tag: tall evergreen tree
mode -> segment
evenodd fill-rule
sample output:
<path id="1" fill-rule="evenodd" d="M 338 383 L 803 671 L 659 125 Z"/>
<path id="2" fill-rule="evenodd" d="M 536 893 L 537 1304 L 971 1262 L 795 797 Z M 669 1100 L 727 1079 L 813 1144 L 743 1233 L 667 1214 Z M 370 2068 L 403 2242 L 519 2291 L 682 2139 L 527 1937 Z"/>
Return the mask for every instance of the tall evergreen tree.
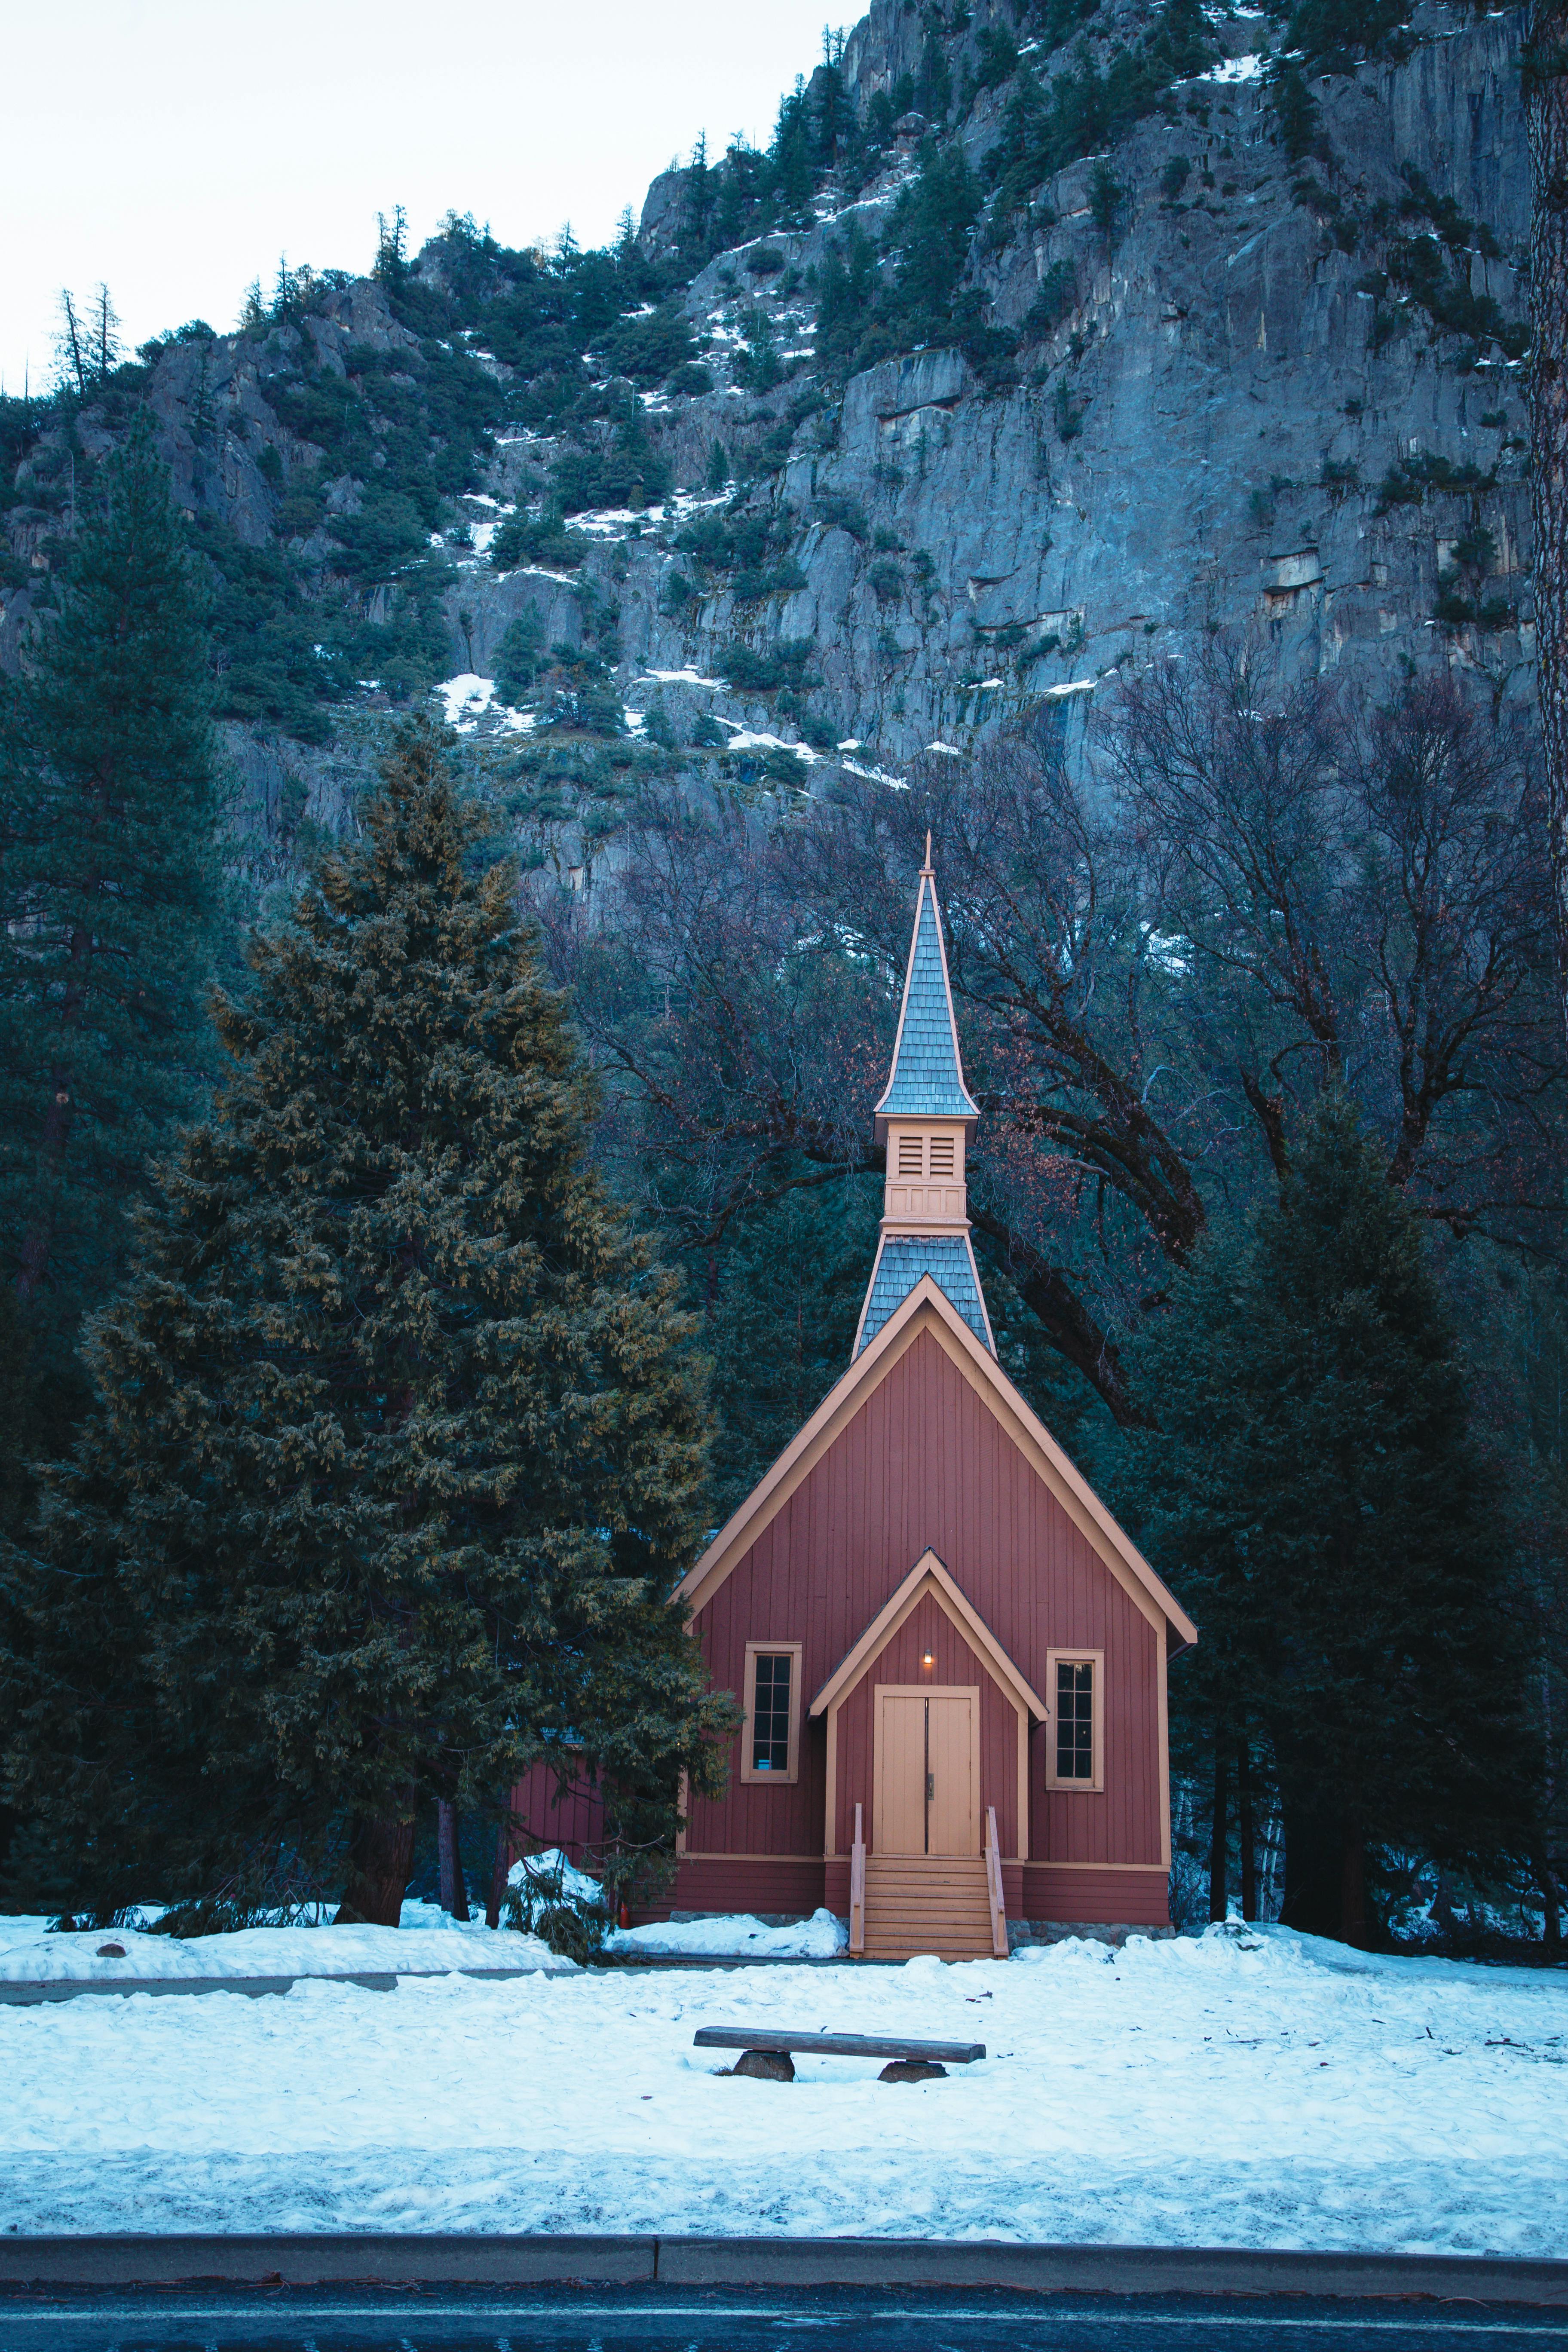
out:
<path id="1" fill-rule="evenodd" d="M 34 1561 L 16 1565 L 34 1643 L 20 1664 L 26 1737 L 12 1786 L 73 1854 L 79 1894 L 100 1908 L 154 1885 L 183 1894 L 258 1877 L 281 1842 L 317 1858 L 347 1838 L 342 1917 L 397 1920 L 418 1811 L 435 1801 L 490 1807 L 533 1759 L 578 1758 L 605 1780 L 621 1835 L 641 1845 L 673 1828 L 681 1771 L 709 1787 L 729 1703 L 707 1693 L 700 1657 L 668 1595 L 700 1535 L 707 1426 L 688 1317 L 587 1164 L 595 1087 L 520 924 L 510 866 L 470 873 L 480 821 L 458 797 L 434 734 L 416 728 L 400 739 L 356 845 L 328 859 L 289 928 L 253 943 L 254 986 L 216 1015 L 233 1068 L 215 1112 L 160 1172 L 129 1285 L 92 1327 L 87 1349 L 100 1395 L 71 1462 L 50 1478 Z"/>
<path id="2" fill-rule="evenodd" d="M 65 575 L 60 612 L 38 642 L 31 674 L 7 688 L 0 737 L 0 1265 L 20 1299 L 37 1359 L 56 1371 L 85 1305 L 100 1301 L 117 1278 L 129 1238 L 122 1213 L 151 1145 L 192 1100 L 204 1055 L 205 998 L 221 889 L 216 845 L 216 792 L 202 600 L 145 416 L 104 466 Z"/>
<path id="3" fill-rule="evenodd" d="M 1203 1245 L 1140 1352 L 1142 1397 L 1156 1428 L 1130 1442 L 1123 1494 L 1153 1557 L 1197 1618 L 1204 1638 L 1184 1680 L 1190 1744 L 1211 1748 L 1222 1773 L 1239 1737 L 1258 1726 L 1272 1753 L 1287 1832 L 1285 1918 L 1294 1926 L 1363 1939 L 1367 1846 L 1403 1842 L 1451 1859 L 1493 1854 L 1526 1838 L 1534 1780 L 1506 1602 L 1508 1566 L 1498 1501 L 1467 1428 L 1462 1369 L 1426 1256 L 1421 1226 L 1344 1097 L 1329 1095 L 1315 1110 L 1280 1196 L 1238 1245 L 1215 1238 Z"/>

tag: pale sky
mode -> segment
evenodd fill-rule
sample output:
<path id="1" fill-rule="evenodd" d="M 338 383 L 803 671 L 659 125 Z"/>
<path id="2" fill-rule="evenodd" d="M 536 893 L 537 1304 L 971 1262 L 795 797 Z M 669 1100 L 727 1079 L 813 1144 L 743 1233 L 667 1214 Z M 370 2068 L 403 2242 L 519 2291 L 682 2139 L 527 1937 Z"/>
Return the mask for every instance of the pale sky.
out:
<path id="1" fill-rule="evenodd" d="M 270 285 L 281 253 L 292 263 L 363 270 L 374 259 L 376 213 L 404 204 L 416 248 L 448 209 L 469 213 L 510 246 L 554 235 L 566 220 L 584 246 L 608 238 L 625 205 L 638 209 L 648 181 L 707 132 L 711 155 L 738 130 L 761 144 L 770 134 L 780 95 L 820 59 L 823 22 L 840 18 L 819 0 L 268 0 L 267 6 L 205 0 L 0 0 L 5 63 L 0 113 L 0 369 L 6 393 L 49 377 L 59 289 L 109 285 L 129 347 L 194 316 L 227 330 L 253 278 Z"/>

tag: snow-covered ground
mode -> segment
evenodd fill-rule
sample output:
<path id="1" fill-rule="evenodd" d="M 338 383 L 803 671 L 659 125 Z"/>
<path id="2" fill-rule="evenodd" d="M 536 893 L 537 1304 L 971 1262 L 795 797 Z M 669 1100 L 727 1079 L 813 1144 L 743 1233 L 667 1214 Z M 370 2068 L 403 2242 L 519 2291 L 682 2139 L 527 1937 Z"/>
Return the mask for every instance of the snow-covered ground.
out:
<path id="1" fill-rule="evenodd" d="M 847 1938 L 844 1925 L 826 1909 L 818 1909 L 810 1919 L 773 1927 L 747 1914 L 657 1924 L 612 1933 L 606 1939 L 606 1950 L 622 1958 L 679 1955 L 698 1957 L 799 1958 L 832 1958 L 845 1948 Z"/>
<path id="2" fill-rule="evenodd" d="M 482 1916 L 462 1926 L 433 1904 L 405 1902 L 400 1927 L 304 1926 L 253 1928 L 187 1939 L 130 1928 L 52 1933 L 46 1916 L 0 1916 L 0 1984 L 330 1975 L 371 1971 L 419 1973 L 460 1969 L 532 1968 L 559 1970 L 568 1966 L 535 1937 L 507 1930 L 489 1932 Z"/>
<path id="3" fill-rule="evenodd" d="M 310 1981 L 278 1998 L 129 1999 L 0 2009 L 0 2227 L 24 2231 L 405 2229 L 810 2232 L 1461 2251 L 1560 2256 L 1568 2251 L 1568 2173 L 1561 2152 L 1568 2062 L 1568 1976 L 1418 1959 L 1371 1960 L 1280 1931 L 1212 1932 L 1200 1939 L 1043 1948 L 1008 1962 L 870 1968 L 412 1979 L 389 1994 Z M 800 2060 L 793 2086 L 723 2076 L 721 2054 L 691 2048 L 704 2022 L 984 2040 L 988 2060 L 925 2085 L 881 2085 L 870 2062 Z"/>

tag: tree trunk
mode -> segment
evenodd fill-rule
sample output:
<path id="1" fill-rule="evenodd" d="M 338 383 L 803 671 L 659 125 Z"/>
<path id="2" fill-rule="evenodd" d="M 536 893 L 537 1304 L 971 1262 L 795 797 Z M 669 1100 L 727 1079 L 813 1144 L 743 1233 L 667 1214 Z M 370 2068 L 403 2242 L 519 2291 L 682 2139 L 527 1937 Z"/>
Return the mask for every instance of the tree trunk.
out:
<path id="1" fill-rule="evenodd" d="M 45 1204 L 30 1223 L 24 1239 L 16 1286 L 18 1299 L 29 1304 L 44 1287 L 51 1253 L 54 1222 L 52 1210 Z M 61 1067 L 51 1070 L 49 1081 L 50 1097 L 43 1129 L 40 1157 L 43 1165 L 53 1173 L 58 1171 L 65 1157 L 73 1115 L 70 1074 Z"/>
<path id="2" fill-rule="evenodd" d="M 510 1833 L 508 1818 L 504 1817 L 497 1826 L 494 1863 L 486 1909 L 486 1921 L 489 1927 L 495 1930 L 500 1927 L 501 1907 L 507 1892 L 507 1876 L 510 1864 Z"/>
<path id="3" fill-rule="evenodd" d="M 1365 1889 L 1365 1847 L 1360 1830 L 1348 1824 L 1343 1835 L 1340 1930 L 1342 1939 L 1352 1946 L 1364 1948 L 1367 1943 Z"/>
<path id="4" fill-rule="evenodd" d="M 442 1909 L 459 1921 L 466 1923 L 469 1916 L 460 1852 L 458 1815 L 455 1804 L 437 1801 L 437 1844 L 440 1901 Z"/>
<path id="5" fill-rule="evenodd" d="M 1280 1914 L 1281 1923 L 1304 1933 L 1338 1938 L 1342 1916 L 1342 1840 L 1338 1824 L 1282 1789 L 1281 1799 L 1284 1853 L 1284 1883 Z"/>
<path id="6" fill-rule="evenodd" d="M 1253 1780 L 1249 1741 L 1244 1737 L 1239 1744 L 1238 1759 L 1238 1827 L 1242 1890 L 1242 1912 L 1244 1920 L 1254 1923 L 1258 1917 L 1258 1884 Z"/>
<path id="7" fill-rule="evenodd" d="M 1555 1955 L 1562 1950 L 1561 1903 L 1556 1875 L 1551 1860 L 1542 1848 L 1538 1848 L 1531 1855 L 1532 1873 L 1542 1898 L 1543 1922 L 1543 1943 L 1546 1949 Z"/>
<path id="8" fill-rule="evenodd" d="M 1555 891 L 1560 977 L 1568 972 L 1568 0 L 1533 0 L 1525 47 L 1523 79 L 1531 188 L 1531 273 L 1533 579 L 1540 710 Z"/>
<path id="9" fill-rule="evenodd" d="M 333 1924 L 374 1924 L 397 1927 L 412 1865 L 416 1824 L 412 1811 L 404 1815 L 362 1816 L 355 1820 L 351 1834 L 346 1885 Z"/>
<path id="10" fill-rule="evenodd" d="M 1223 1738 L 1215 1737 L 1209 1885 L 1209 1916 L 1211 1922 L 1223 1922 L 1227 1915 L 1227 1868 L 1229 1747 Z"/>

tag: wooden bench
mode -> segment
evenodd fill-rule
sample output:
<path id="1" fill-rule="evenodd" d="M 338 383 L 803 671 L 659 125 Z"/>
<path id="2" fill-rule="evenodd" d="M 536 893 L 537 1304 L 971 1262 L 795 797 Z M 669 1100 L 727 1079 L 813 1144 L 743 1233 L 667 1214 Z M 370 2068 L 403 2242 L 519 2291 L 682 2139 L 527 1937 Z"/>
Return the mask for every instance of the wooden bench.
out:
<path id="1" fill-rule="evenodd" d="M 948 2064 L 968 2064 L 985 2059 L 986 2046 L 978 2042 L 952 2042 L 857 2035 L 709 2027 L 695 2032 L 694 2047 L 741 2051 L 742 2054 L 731 2071 L 734 2074 L 769 2080 L 794 2081 L 793 2054 L 880 2058 L 887 2061 L 878 2079 L 893 2083 L 945 2077 Z"/>

